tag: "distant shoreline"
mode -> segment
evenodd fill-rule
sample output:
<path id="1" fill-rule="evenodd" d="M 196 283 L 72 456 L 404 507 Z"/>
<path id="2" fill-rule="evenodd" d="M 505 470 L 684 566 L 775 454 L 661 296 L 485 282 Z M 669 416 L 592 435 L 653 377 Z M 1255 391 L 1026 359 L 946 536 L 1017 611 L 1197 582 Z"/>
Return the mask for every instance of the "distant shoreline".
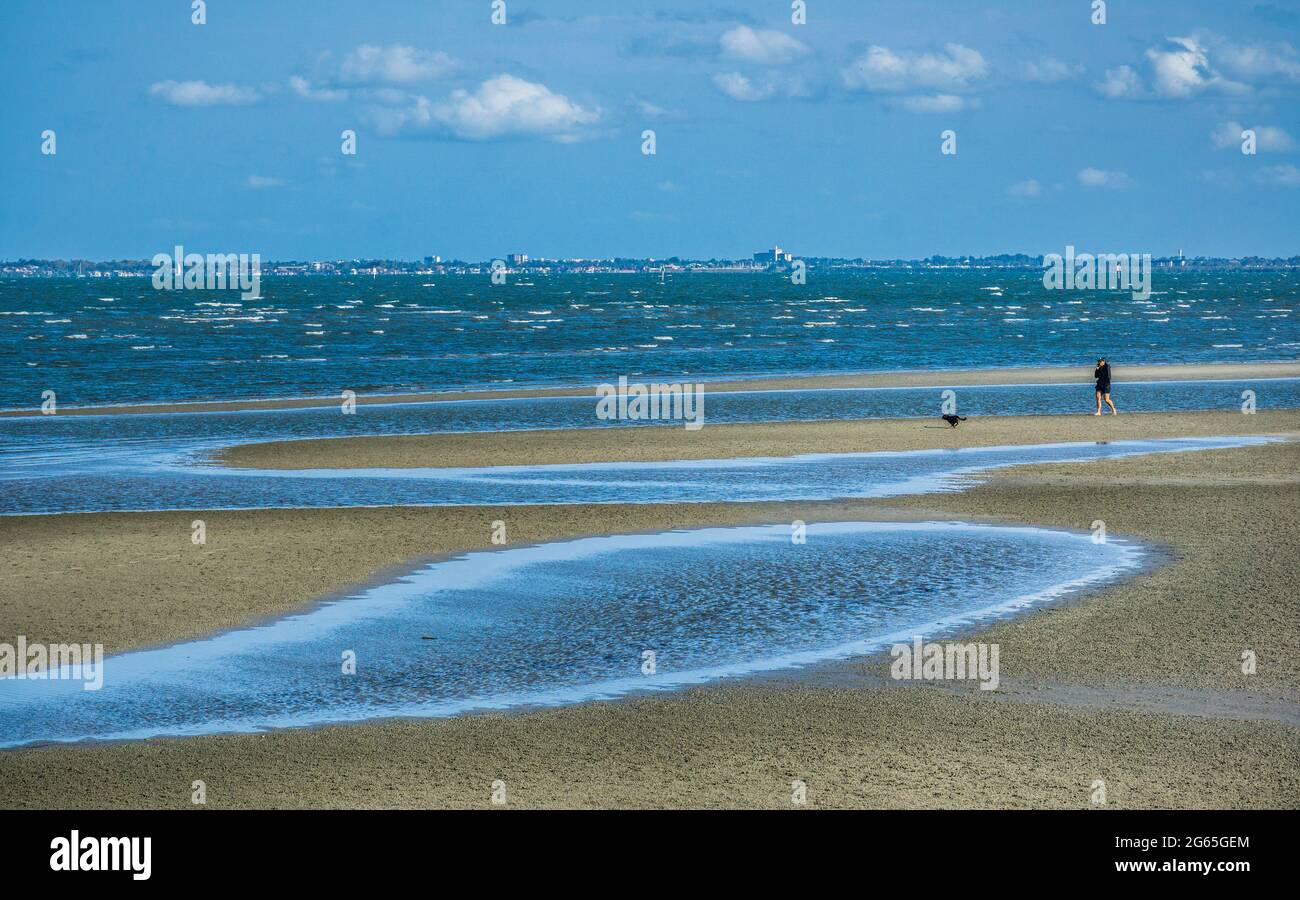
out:
<path id="1" fill-rule="evenodd" d="M 766 375 L 704 378 L 670 375 L 637 375 L 634 380 L 650 383 L 685 381 L 704 383 L 706 392 L 769 391 L 836 389 L 952 387 L 1090 383 L 1092 366 L 976 369 L 943 369 L 807 375 Z M 1300 360 L 1250 363 L 1212 363 L 1117 366 L 1116 383 L 1151 381 L 1208 381 L 1300 377 Z M 330 396 L 188 401 L 59 408 L 57 415 L 128 415 L 217 412 L 312 408 L 326 408 L 340 404 L 341 396 Z M 376 405 L 594 396 L 597 381 L 587 385 L 463 389 L 387 394 L 358 394 L 357 405 Z M 0 410 L 0 417 L 40 416 L 39 407 Z"/>
<path id="2" fill-rule="evenodd" d="M 496 263 L 515 276 L 623 275 L 766 274 L 789 271 L 792 263 L 800 262 L 811 270 L 837 272 L 899 271 L 916 272 L 956 270 L 975 271 L 1043 271 L 1048 254 L 1008 253 L 978 256 L 873 259 L 793 253 L 775 248 L 748 255 L 704 259 L 688 257 L 578 257 L 510 259 L 510 255 L 476 261 L 427 257 L 423 259 L 371 258 L 305 260 L 271 259 L 257 262 L 262 277 L 306 278 L 397 277 L 427 276 L 450 277 L 483 277 L 491 274 Z M 73 258 L 0 258 L 0 279 L 107 279 L 151 277 L 158 268 L 151 258 L 100 260 Z M 1161 271 L 1239 272 L 1288 271 L 1300 268 L 1300 256 L 1207 256 L 1153 255 L 1150 264 Z"/>

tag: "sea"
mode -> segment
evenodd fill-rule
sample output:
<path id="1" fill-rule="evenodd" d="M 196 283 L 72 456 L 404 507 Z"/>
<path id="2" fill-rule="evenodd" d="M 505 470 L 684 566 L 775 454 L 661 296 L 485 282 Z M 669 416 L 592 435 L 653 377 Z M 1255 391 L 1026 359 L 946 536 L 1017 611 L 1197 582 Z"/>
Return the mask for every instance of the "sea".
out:
<path id="1" fill-rule="evenodd" d="M 151 403 L 385 393 L 581 384 L 636 377 L 699 381 L 792 374 L 1089 365 L 1101 354 L 1110 358 L 1120 379 L 1125 366 L 1138 364 L 1294 360 L 1300 347 L 1300 277 L 1295 272 L 1155 270 L 1152 295 L 1144 299 L 1126 291 L 1048 291 L 1033 270 L 881 268 L 809 274 L 807 284 L 797 285 L 778 273 L 590 274 L 511 274 L 501 286 L 483 276 L 264 277 L 258 299 L 244 299 L 237 291 L 155 290 L 149 278 L 0 278 L 0 408 L 33 409 L 51 389 L 62 406 Z"/>
<path id="2" fill-rule="evenodd" d="M 1125 382 L 1126 365 L 1293 359 L 1299 346 L 1296 275 L 1288 272 L 1155 272 L 1154 294 L 1047 291 L 1034 271 L 883 269 L 811 275 L 805 286 L 766 274 L 512 276 L 501 286 L 484 277 L 265 278 L 255 301 L 233 292 L 156 291 L 148 279 L 0 279 L 0 406 L 33 412 L 53 390 L 59 410 L 79 406 L 563 385 L 630 379 L 700 381 L 777 375 L 1075 365 L 1085 369 L 1101 354 L 1115 365 L 1117 399 L 1124 411 L 1205 409 L 1300 407 L 1300 378 Z M 610 536 L 492 549 L 435 561 L 274 620 L 172 645 L 113 655 L 104 661 L 102 690 L 85 690 L 89 669 L 60 671 L 57 679 L 0 678 L 0 747 L 230 732 L 573 703 L 802 666 L 872 652 L 916 635 L 939 636 L 1108 583 L 1156 562 L 1157 550 L 1119 535 L 960 523 L 812 523 L 800 542 L 786 524 Z M 996 468 L 1035 462 L 1085 464 L 1137 454 L 1198 452 L 1267 442 L 1262 436 L 1050 443 L 1027 446 L 820 454 L 780 458 L 444 469 L 256 470 L 223 466 L 221 450 L 242 443 L 300 438 L 553 428 L 682 427 L 602 421 L 591 397 L 485 398 L 308 408 L 0 417 L 0 515 L 416 505 L 733 502 L 891 496 L 959 490 Z M 749 390 L 743 385 L 707 394 L 708 423 L 938 416 L 939 388 Z M 1077 384 L 968 385 L 956 392 L 965 435 L 984 415 L 1086 413 L 1094 399 L 1086 376 Z M 174 539 L 193 550 L 194 513 L 184 513 Z M 340 648 L 352 648 L 365 663 L 352 673 L 340 669 Z"/>

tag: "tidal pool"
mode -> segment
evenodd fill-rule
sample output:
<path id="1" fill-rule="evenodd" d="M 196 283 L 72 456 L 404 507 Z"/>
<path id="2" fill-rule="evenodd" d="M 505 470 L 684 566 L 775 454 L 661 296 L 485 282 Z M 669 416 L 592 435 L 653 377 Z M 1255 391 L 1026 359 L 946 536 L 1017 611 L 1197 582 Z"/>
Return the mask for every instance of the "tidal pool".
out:
<path id="1" fill-rule="evenodd" d="M 809 523 L 804 543 L 794 541 L 791 525 L 733 527 L 593 538 L 470 553 L 423 566 L 405 576 L 273 621 L 175 645 L 121 654 L 104 660 L 102 689 L 90 692 L 77 680 L 0 679 L 0 745 L 242 732 L 399 716 L 447 716 L 478 710 L 572 703 L 804 665 L 868 652 L 919 635 L 936 638 L 963 624 L 1007 614 L 1132 572 L 1147 554 L 1139 544 L 1115 539 L 1095 544 L 1090 535 L 1058 530 L 945 522 L 903 523 Z"/>
<path id="2" fill-rule="evenodd" d="M 460 468 L 415 468 L 271 470 L 232 468 L 206 464 L 193 448 L 157 446 L 79 449 L 72 460 L 37 454 L 31 466 L 14 465 L 9 475 L 0 470 L 0 509 L 5 514 L 42 514 L 72 512 L 341 507 L 404 505 L 508 505 L 531 504 L 733 502 L 892 496 L 958 489 L 979 473 L 1003 467 L 1033 463 L 1079 463 L 1141 454 L 1222 449 L 1277 441 L 1268 435 L 1163 439 L 1058 443 L 950 449 L 800 455 L 785 457 L 630 463 L 598 463 Z"/>

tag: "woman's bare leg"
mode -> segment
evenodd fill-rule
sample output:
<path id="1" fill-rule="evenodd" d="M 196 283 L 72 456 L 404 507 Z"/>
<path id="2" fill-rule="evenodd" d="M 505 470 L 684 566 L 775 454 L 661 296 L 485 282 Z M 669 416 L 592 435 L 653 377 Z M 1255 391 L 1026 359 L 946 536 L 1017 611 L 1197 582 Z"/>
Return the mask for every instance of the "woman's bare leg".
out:
<path id="1" fill-rule="evenodd" d="M 1101 415 L 1102 400 L 1103 396 L 1101 391 L 1096 391 L 1096 410 L 1094 414 L 1096 417 Z"/>
<path id="2" fill-rule="evenodd" d="M 1117 414 L 1117 410 L 1108 392 L 1104 396 L 1105 402 L 1109 407 L 1113 415 Z M 1098 407 L 1098 414 L 1100 414 L 1100 401 Z"/>

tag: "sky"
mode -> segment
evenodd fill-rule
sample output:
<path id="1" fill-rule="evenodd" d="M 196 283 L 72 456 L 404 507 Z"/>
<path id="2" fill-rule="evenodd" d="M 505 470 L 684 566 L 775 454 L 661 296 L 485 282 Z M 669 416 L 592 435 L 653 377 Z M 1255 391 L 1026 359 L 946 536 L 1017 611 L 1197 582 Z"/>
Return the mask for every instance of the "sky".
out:
<path id="1" fill-rule="evenodd" d="M 799 255 L 883 258 L 1079 250 L 1154 254 L 1291 256 L 1300 244 L 1300 0 L 1110 0 L 1099 24 L 1094 0 L 806 0 L 802 25 L 788 0 L 274 0 L 206 0 L 204 24 L 194 24 L 191 0 L 4 0 L 0 19 L 0 258 L 147 258 L 181 244 L 190 252 L 258 252 L 265 259 L 403 258 L 489 259 L 518 251 L 536 257 L 743 257 L 777 243 Z M 1241 132 L 1254 131 L 1256 154 L 1243 154 Z M 356 133 L 356 154 L 343 153 L 345 130 Z"/>

